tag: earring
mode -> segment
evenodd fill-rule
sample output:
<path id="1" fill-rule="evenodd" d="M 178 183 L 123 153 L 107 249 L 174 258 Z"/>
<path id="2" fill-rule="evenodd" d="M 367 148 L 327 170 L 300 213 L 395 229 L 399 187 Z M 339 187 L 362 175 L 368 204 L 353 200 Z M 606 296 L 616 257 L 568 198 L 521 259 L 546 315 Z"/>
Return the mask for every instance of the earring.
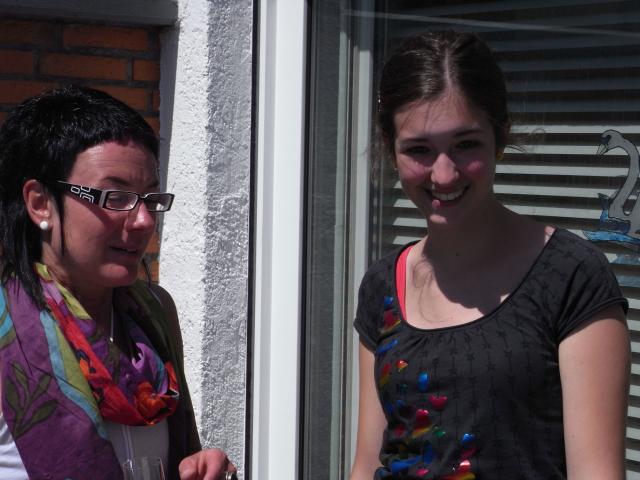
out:
<path id="1" fill-rule="evenodd" d="M 39 224 L 39 228 L 43 231 L 48 231 L 50 227 L 49 222 L 46 220 L 42 220 Z"/>

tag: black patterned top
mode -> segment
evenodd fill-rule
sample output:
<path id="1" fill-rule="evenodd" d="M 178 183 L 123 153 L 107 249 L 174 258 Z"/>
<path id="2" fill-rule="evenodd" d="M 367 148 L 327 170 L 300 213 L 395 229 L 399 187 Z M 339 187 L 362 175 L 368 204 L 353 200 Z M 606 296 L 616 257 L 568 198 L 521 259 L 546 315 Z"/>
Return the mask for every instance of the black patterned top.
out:
<path id="1" fill-rule="evenodd" d="M 395 269 L 399 251 L 374 263 L 366 273 L 361 284 L 355 325 L 362 343 L 375 354 L 375 381 L 387 421 L 380 458 L 383 465 L 374 478 L 470 480 L 565 479 L 566 471 L 563 435 L 562 398 L 558 360 L 558 344 L 596 313 L 613 304 L 627 305 L 607 260 L 596 247 L 565 230 L 556 230 L 521 283 L 494 311 L 472 322 L 457 326 L 425 330 L 410 326 L 402 317 L 395 286 Z"/>

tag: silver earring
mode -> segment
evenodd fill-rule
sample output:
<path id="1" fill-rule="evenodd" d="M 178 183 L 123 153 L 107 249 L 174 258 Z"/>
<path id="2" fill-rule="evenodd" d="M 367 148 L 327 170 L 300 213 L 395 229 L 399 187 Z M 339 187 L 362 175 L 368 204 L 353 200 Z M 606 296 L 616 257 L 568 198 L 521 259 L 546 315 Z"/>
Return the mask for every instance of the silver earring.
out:
<path id="1" fill-rule="evenodd" d="M 39 228 L 43 231 L 48 231 L 50 227 L 49 222 L 46 220 L 42 220 L 39 224 Z"/>

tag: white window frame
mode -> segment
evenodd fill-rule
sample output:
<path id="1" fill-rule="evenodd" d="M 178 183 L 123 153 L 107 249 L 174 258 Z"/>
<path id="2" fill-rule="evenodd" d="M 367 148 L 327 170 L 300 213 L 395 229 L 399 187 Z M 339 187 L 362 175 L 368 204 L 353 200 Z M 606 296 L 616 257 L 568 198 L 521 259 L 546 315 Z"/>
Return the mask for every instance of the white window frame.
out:
<path id="1" fill-rule="evenodd" d="M 373 17 L 362 19 L 358 26 L 356 53 L 355 67 L 357 108 L 354 108 L 352 121 L 356 136 L 353 140 L 355 156 L 351 179 L 353 188 L 352 219 L 354 217 L 352 242 L 350 246 L 352 262 L 351 271 L 352 299 L 351 308 L 352 318 L 355 318 L 360 280 L 367 269 L 368 250 L 356 247 L 363 245 L 368 245 L 371 233 L 369 230 L 370 208 L 369 202 L 371 185 L 370 167 L 371 129 L 371 106 L 372 91 L 375 87 L 373 79 L 373 61 L 371 53 L 373 38 Z M 355 456 L 357 435 L 359 395 L 359 335 L 352 330 L 349 384 L 344 389 L 350 393 L 350 410 L 349 453 L 346 457 L 350 464 L 346 470 L 350 471 Z M 362 10 L 373 9 L 374 0 L 362 0 L 361 5 Z"/>
<path id="2" fill-rule="evenodd" d="M 306 42 L 307 2 L 294 0 L 266 0 L 260 3 L 259 19 L 258 70 L 255 221 L 255 267 L 253 368 L 251 418 L 252 425 L 251 446 L 251 477 L 260 480 L 296 480 L 298 472 L 299 456 L 300 328 L 303 232 L 305 115 L 306 93 L 305 87 L 307 56 Z"/>
<path id="3" fill-rule="evenodd" d="M 307 35 L 306 31 L 308 10 L 305 2 L 290 0 L 268 0 L 261 3 L 259 15 L 257 125 L 256 162 L 254 329 L 251 422 L 251 477 L 261 480 L 297 479 L 300 465 L 300 424 L 303 414 L 300 410 L 301 354 L 301 330 L 304 224 L 304 187 L 306 103 Z M 350 246 L 367 244 L 369 172 L 367 151 L 369 144 L 369 101 L 371 84 L 358 88 L 360 110 L 357 114 L 356 164 L 351 179 L 356 201 L 351 206 L 359 212 Z M 350 397 L 351 415 L 346 470 L 349 471 L 355 450 L 357 423 L 358 380 L 357 365 L 358 337 L 354 334 L 350 369 L 353 375 L 345 390 Z M 356 278 L 351 278 L 355 291 L 366 268 L 366 252 L 350 257 Z M 371 74 L 370 50 L 368 46 L 357 52 L 358 74 L 369 78 Z M 365 23 L 365 38 L 371 36 L 372 20 Z M 356 295 L 354 291 L 352 309 L 354 315 Z"/>

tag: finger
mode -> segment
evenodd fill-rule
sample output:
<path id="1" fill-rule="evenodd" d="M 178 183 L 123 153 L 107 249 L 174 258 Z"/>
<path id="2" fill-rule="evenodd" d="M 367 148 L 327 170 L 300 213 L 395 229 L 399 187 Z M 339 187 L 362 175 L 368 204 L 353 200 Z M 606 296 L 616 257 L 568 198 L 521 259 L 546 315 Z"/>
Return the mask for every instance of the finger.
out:
<path id="1" fill-rule="evenodd" d="M 195 469 L 190 466 L 185 466 L 184 468 L 181 464 L 179 467 L 179 476 L 180 480 L 196 480 L 197 476 L 197 473 Z"/>
<path id="2" fill-rule="evenodd" d="M 227 457 L 225 455 L 221 463 L 215 461 L 214 464 L 218 464 L 214 471 L 211 465 L 207 464 L 206 473 L 202 480 L 212 480 L 225 479 L 225 475 L 230 463 Z"/>

